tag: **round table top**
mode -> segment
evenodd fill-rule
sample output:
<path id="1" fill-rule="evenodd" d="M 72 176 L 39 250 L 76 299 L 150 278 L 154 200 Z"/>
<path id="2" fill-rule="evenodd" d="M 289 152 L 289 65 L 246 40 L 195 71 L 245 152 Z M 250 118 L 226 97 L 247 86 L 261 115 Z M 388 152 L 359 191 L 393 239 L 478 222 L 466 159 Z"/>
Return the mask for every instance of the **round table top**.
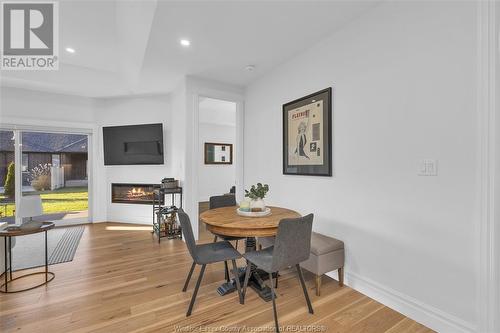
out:
<path id="1" fill-rule="evenodd" d="M 200 216 L 201 221 L 207 225 L 207 229 L 213 233 L 218 235 L 238 237 L 262 237 L 275 236 L 277 232 L 279 222 L 283 219 L 288 218 L 297 218 L 302 216 L 295 211 L 285 208 L 268 206 L 271 210 L 271 214 L 263 217 L 245 217 L 237 214 L 238 206 L 229 206 L 210 210 L 203 212 Z"/>
<path id="2" fill-rule="evenodd" d="M 52 222 L 43 222 L 42 226 L 38 228 L 30 229 L 32 228 L 18 228 L 9 230 L 9 227 L 6 228 L 2 230 L 0 230 L 0 237 L 9 237 L 28 235 L 46 231 L 52 229 L 56 225 Z"/>

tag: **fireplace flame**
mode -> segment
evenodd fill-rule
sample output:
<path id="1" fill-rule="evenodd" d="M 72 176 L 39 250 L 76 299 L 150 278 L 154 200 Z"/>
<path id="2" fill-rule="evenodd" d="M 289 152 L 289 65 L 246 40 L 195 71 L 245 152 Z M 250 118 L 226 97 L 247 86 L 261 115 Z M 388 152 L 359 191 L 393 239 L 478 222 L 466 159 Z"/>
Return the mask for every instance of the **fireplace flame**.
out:
<path id="1" fill-rule="evenodd" d="M 133 198 L 137 197 L 141 197 L 146 195 L 146 192 L 141 188 L 131 188 L 133 189 L 128 192 L 128 196 Z"/>

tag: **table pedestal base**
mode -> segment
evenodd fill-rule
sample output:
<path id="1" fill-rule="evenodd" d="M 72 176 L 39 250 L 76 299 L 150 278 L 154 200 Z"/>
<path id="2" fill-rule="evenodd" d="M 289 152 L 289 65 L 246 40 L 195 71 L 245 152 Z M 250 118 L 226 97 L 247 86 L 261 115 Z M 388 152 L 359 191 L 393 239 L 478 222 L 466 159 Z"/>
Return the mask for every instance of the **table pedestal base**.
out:
<path id="1" fill-rule="evenodd" d="M 264 283 L 264 281 L 269 279 L 269 274 L 261 270 L 256 271 L 251 273 L 249 280 L 249 285 L 263 300 L 267 302 L 272 300 L 272 293 L 271 288 Z M 242 286 L 244 281 L 244 275 L 242 280 L 240 279 Z M 275 274 L 273 274 L 273 278 L 276 278 Z"/>
<path id="2" fill-rule="evenodd" d="M 269 274 L 266 272 L 257 268 L 255 265 L 251 264 L 251 274 L 249 278 L 248 285 L 250 287 L 266 302 L 271 301 L 272 297 L 271 292 L 271 288 L 266 285 L 264 281 L 269 279 Z M 223 296 L 236 291 L 236 282 L 234 278 L 229 282 L 227 282 L 221 285 L 218 289 L 218 293 Z M 256 251 L 256 241 L 254 237 L 248 237 L 246 240 L 246 252 Z M 240 286 L 243 286 L 246 271 L 246 267 L 242 267 L 238 269 L 238 277 L 240 281 Z M 277 274 L 273 272 L 273 278 L 277 278 Z"/>
<path id="3" fill-rule="evenodd" d="M 267 286 L 264 281 L 269 279 L 269 274 L 259 269 L 255 271 L 251 272 L 251 275 L 249 279 L 248 286 L 252 288 L 263 300 L 267 302 L 272 299 L 271 294 L 271 288 Z M 229 282 L 227 282 L 218 287 L 217 292 L 222 296 L 235 292 L 237 290 L 236 283 L 234 278 Z M 243 286 L 246 271 L 246 267 L 242 267 L 238 269 L 238 274 L 240 282 L 240 286 Z M 277 278 L 277 274 L 273 274 L 273 278 Z"/>

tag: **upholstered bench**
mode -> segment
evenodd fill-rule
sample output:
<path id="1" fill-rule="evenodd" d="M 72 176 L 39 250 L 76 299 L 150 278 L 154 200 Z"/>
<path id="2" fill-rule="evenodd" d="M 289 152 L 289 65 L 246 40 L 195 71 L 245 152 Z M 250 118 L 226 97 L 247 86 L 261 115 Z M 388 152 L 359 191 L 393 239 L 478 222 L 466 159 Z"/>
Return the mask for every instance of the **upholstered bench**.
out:
<path id="1" fill-rule="evenodd" d="M 316 285 L 316 295 L 320 297 L 321 281 L 322 275 L 333 270 L 338 270 L 339 285 L 343 287 L 344 273 L 344 243 L 337 239 L 313 232 L 311 238 L 311 253 L 309 259 L 301 263 L 300 266 L 316 275 L 315 283 Z"/>
<path id="2" fill-rule="evenodd" d="M 344 243 L 337 239 L 313 232 L 311 238 L 311 251 L 309 259 L 301 263 L 300 266 L 305 269 L 316 275 L 315 281 L 316 287 L 316 295 L 320 297 L 321 281 L 322 275 L 333 270 L 338 270 L 339 285 L 343 287 L 344 273 Z M 257 239 L 262 249 L 274 245 L 274 237 L 261 237 Z"/>

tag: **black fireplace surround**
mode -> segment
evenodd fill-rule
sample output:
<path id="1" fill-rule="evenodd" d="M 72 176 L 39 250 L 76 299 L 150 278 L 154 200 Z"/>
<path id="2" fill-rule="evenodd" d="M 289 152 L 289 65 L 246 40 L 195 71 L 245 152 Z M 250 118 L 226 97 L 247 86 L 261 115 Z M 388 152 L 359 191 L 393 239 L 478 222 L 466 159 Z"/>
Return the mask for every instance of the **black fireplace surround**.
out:
<path id="1" fill-rule="evenodd" d="M 162 186 L 158 184 L 147 184 L 125 183 L 112 183 L 111 199 L 112 203 L 139 204 L 153 205 L 154 194 L 154 190 L 158 189 Z"/>

